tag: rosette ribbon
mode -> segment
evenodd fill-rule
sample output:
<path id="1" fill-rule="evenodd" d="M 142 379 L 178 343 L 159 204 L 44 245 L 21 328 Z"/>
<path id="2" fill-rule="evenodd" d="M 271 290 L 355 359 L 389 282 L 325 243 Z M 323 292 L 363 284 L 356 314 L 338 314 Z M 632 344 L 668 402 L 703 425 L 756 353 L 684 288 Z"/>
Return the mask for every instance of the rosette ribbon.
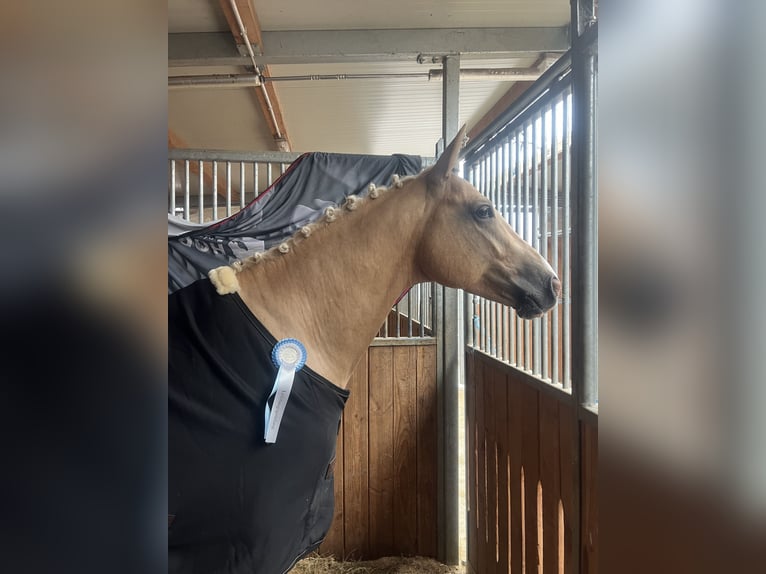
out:
<path id="1" fill-rule="evenodd" d="M 265 413 L 264 439 L 266 443 L 275 443 L 283 415 L 288 402 L 296 373 L 305 365 L 307 354 L 305 347 L 299 340 L 289 338 L 279 341 L 272 350 L 272 362 L 279 368 L 273 388 L 266 402 Z M 273 397 L 273 403 L 269 404 Z"/>

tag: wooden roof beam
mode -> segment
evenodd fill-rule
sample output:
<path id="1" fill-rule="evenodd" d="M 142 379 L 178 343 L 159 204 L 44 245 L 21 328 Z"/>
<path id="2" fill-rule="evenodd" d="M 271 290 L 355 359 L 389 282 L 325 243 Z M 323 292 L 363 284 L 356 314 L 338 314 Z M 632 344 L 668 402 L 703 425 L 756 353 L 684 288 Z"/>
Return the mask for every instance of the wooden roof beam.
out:
<path id="1" fill-rule="evenodd" d="M 248 40 L 255 54 L 263 53 L 263 38 L 260 23 L 251 0 L 233 0 L 245 30 L 246 38 L 242 35 L 239 24 L 231 5 L 231 0 L 220 0 L 221 6 L 240 53 L 247 54 L 246 44 Z M 277 150 L 287 152 L 293 149 L 287 131 L 278 96 L 272 83 L 266 82 L 261 86 L 253 88 L 261 110 L 274 140 Z M 267 64 L 259 70 L 264 77 L 270 77 L 271 73 Z"/>

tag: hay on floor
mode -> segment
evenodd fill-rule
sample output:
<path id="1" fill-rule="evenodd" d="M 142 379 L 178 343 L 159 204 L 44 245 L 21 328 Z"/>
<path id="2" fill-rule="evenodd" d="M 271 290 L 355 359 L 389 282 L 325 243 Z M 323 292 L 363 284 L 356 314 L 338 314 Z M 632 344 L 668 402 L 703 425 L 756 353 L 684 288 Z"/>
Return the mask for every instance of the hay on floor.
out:
<path id="1" fill-rule="evenodd" d="M 446 566 L 432 559 L 417 557 L 386 557 L 371 561 L 355 561 L 337 562 L 334 558 L 311 555 L 298 563 L 289 574 L 417 574 L 421 573 L 430 574 L 462 574 L 466 571 L 461 566 Z"/>

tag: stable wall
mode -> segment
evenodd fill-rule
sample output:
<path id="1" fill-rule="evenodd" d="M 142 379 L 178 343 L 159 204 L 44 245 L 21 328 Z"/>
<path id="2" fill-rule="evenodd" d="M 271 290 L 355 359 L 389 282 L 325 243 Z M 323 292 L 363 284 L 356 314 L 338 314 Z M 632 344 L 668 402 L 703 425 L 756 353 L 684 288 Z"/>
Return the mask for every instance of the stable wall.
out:
<path id="1" fill-rule="evenodd" d="M 335 519 L 319 552 L 325 555 L 333 555 L 339 559 L 372 559 L 383 556 L 414 555 L 437 557 L 437 444 L 436 339 L 377 339 L 359 363 L 349 384 L 351 395 L 346 405 L 338 437 L 335 470 Z"/>
<path id="2" fill-rule="evenodd" d="M 469 349 L 466 355 L 467 383 L 466 415 L 468 423 L 468 570 L 477 574 L 534 573 L 594 573 L 598 572 L 597 483 L 597 421 L 580 420 L 569 395 L 542 383 L 533 384 L 528 376 L 477 350 Z"/>

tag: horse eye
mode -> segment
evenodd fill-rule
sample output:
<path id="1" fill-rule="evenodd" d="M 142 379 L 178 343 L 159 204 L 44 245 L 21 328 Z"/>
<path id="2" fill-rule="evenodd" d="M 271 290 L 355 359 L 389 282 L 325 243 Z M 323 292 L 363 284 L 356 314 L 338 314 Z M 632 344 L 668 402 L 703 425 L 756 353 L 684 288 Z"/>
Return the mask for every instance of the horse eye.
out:
<path id="1" fill-rule="evenodd" d="M 488 205 L 482 205 L 475 210 L 475 216 L 480 219 L 489 219 L 494 217 L 494 211 L 492 207 Z"/>

